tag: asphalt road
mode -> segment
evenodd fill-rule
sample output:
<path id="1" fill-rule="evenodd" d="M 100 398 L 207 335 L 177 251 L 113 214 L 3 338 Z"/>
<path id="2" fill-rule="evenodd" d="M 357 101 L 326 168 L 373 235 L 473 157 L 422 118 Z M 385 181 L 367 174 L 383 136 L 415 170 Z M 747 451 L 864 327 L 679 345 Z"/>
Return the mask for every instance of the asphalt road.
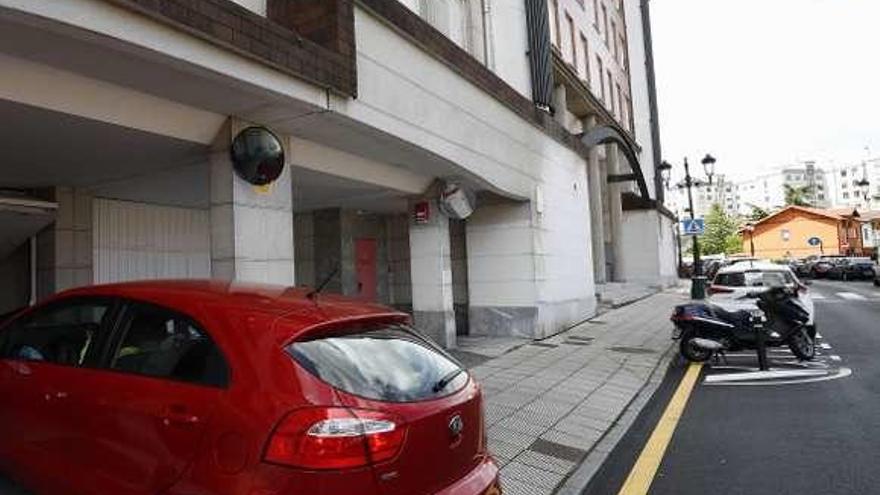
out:
<path id="1" fill-rule="evenodd" d="M 799 494 L 880 494 L 880 288 L 873 287 L 870 282 L 847 282 L 816 281 L 811 289 L 815 298 L 817 327 L 824 343 L 822 360 L 830 364 L 850 368 L 853 374 L 841 378 L 810 383 L 780 383 L 760 386 L 714 386 L 704 380 L 719 370 L 706 369 L 692 394 L 653 482 L 650 493 L 657 495 L 722 494 L 726 495 Z M 663 384 L 587 488 L 585 495 L 607 495 L 617 493 L 683 374 L 683 364 L 671 368 Z"/>

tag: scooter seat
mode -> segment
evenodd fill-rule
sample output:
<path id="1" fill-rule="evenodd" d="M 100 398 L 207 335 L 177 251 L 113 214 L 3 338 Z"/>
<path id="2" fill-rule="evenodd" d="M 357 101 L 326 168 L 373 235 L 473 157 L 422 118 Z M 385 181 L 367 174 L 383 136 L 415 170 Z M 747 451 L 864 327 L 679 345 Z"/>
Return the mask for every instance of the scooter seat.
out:
<path id="1" fill-rule="evenodd" d="M 709 307 L 715 317 L 735 325 L 740 326 L 748 325 L 751 317 L 750 311 L 745 309 L 730 311 L 720 306 L 714 304 L 710 304 Z"/>

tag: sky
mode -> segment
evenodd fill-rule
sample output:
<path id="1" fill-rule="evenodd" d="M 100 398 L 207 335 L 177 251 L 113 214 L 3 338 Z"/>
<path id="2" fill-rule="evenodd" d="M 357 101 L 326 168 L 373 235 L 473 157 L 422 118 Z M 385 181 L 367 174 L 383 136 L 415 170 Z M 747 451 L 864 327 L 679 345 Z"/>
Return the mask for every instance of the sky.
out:
<path id="1" fill-rule="evenodd" d="M 708 152 L 717 158 L 716 171 L 734 178 L 751 177 L 768 170 L 806 160 L 817 160 L 820 166 L 860 163 L 866 156 L 866 145 L 871 156 L 880 156 L 880 0 L 654 0 L 650 2 L 655 56 L 662 153 L 678 173 L 684 156 L 701 171 L 700 159 Z"/>

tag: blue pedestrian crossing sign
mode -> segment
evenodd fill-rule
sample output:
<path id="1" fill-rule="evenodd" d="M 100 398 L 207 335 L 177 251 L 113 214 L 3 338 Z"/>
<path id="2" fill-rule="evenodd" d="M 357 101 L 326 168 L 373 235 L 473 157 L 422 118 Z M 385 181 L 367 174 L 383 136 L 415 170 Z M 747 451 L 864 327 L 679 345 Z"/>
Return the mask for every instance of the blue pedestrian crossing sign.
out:
<path id="1" fill-rule="evenodd" d="M 681 221 L 682 231 L 684 235 L 697 235 L 695 236 L 703 235 L 705 230 L 705 224 L 704 219 L 685 219 Z"/>
<path id="2" fill-rule="evenodd" d="M 822 242 L 821 238 L 815 236 L 808 239 L 808 244 L 811 246 L 818 246 L 822 244 Z"/>

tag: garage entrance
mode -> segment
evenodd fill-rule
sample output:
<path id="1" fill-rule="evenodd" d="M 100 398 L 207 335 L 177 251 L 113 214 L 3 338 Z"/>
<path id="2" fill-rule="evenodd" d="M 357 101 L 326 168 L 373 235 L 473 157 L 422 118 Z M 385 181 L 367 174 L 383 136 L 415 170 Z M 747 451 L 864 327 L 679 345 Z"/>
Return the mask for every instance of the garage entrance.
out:
<path id="1" fill-rule="evenodd" d="M 36 233 L 54 221 L 57 205 L 53 202 L 43 201 L 33 197 L 30 191 L 22 190 L 0 190 L 0 316 L 30 304 L 36 297 Z"/>

